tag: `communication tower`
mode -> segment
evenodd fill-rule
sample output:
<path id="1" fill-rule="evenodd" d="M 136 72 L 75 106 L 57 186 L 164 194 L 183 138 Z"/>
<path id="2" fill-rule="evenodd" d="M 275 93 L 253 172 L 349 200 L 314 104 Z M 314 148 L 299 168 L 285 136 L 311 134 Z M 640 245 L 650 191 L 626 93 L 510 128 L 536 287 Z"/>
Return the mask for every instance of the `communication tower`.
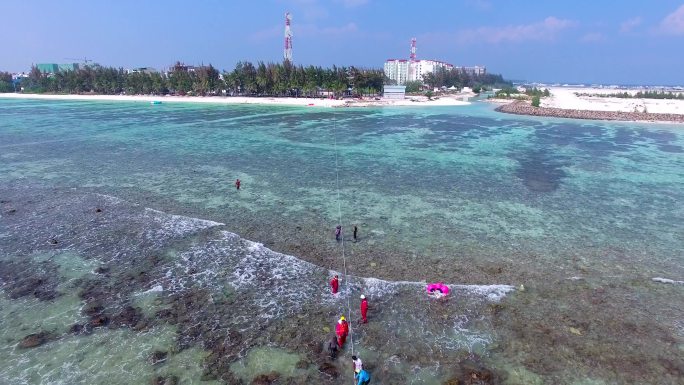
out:
<path id="1" fill-rule="evenodd" d="M 416 39 L 415 37 L 411 39 L 410 62 L 416 61 Z"/>
<path id="2" fill-rule="evenodd" d="M 291 20 L 291 16 L 288 11 L 285 15 L 285 29 L 284 36 L 285 34 L 284 47 L 284 60 L 292 62 L 292 33 L 290 28 Z"/>

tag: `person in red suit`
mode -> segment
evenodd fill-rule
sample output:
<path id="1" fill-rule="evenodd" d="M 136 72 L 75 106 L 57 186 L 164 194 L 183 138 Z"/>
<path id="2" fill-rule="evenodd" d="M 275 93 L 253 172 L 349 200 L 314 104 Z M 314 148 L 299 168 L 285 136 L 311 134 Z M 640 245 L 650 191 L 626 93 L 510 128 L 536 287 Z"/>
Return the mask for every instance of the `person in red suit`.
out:
<path id="1" fill-rule="evenodd" d="M 339 282 L 338 275 L 335 275 L 331 281 L 330 280 L 331 291 L 332 289 L 332 294 L 336 294 L 338 292 L 339 286 Z"/>
<path id="2" fill-rule="evenodd" d="M 336 334 L 338 338 L 338 344 L 340 349 L 342 349 L 349 331 L 349 326 L 344 316 L 341 316 L 336 327 Z"/>
<path id="3" fill-rule="evenodd" d="M 361 311 L 361 322 L 363 323 L 367 323 L 367 321 L 368 302 L 364 294 L 360 296 L 361 300 L 361 303 L 360 307 Z"/>

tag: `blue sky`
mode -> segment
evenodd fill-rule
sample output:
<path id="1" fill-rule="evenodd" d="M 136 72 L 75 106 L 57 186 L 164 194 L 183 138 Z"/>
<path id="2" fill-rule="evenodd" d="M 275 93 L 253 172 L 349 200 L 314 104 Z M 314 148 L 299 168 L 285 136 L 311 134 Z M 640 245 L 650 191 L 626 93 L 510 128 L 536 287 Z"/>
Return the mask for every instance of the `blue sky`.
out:
<path id="1" fill-rule="evenodd" d="M 0 33 L 5 43 L 0 56 L 0 70 L 22 71 L 39 62 L 67 62 L 66 58 L 88 57 L 103 65 L 128 67 L 149 66 L 163 69 L 178 59 L 189 64 L 211 63 L 220 69 L 232 69 L 237 61 L 282 61 L 284 11 L 290 11 L 293 17 L 293 58 L 296 64 L 329 66 L 333 64 L 380 68 L 386 58 L 408 58 L 410 37 L 416 37 L 418 58 L 443 60 L 458 65 L 486 65 L 489 72 L 502 73 L 507 79 L 552 82 L 631 84 L 684 84 L 684 0 L 601 1 L 453 0 L 433 1 L 373 0 L 257 0 L 250 1 L 208 0 L 183 1 L 125 0 L 100 1 L 61 0 L 2 0 Z"/>

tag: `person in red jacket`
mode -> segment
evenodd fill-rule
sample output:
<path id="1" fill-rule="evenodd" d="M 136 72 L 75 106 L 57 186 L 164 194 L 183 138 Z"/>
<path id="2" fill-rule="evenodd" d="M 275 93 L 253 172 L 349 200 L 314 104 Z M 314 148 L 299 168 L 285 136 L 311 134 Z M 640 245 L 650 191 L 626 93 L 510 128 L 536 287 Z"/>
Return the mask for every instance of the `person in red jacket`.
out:
<path id="1" fill-rule="evenodd" d="M 240 179 L 236 179 L 235 185 L 237 190 L 241 190 L 240 189 L 241 182 Z"/>
<path id="2" fill-rule="evenodd" d="M 330 280 L 331 291 L 332 289 L 332 294 L 337 294 L 339 288 L 339 284 L 338 275 L 335 275 L 331 281 Z"/>
<path id="3" fill-rule="evenodd" d="M 368 302 L 364 294 L 363 296 L 363 293 L 360 297 L 361 299 L 361 303 L 360 307 L 361 311 L 361 322 L 363 323 L 367 323 L 367 321 Z"/>
<path id="4" fill-rule="evenodd" d="M 347 321 L 346 321 L 344 316 L 341 316 L 336 327 L 336 334 L 338 338 L 338 344 L 340 349 L 342 349 L 349 331 L 349 327 Z"/>

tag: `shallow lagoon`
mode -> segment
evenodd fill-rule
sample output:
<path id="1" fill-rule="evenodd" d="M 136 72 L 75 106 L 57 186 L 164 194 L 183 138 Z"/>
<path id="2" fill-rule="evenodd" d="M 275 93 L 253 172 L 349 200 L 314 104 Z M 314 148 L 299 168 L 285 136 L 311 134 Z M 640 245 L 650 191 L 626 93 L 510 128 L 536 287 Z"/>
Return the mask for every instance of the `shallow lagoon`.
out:
<path id="1" fill-rule="evenodd" d="M 335 148 L 339 156 L 340 205 L 345 229 L 360 225 L 360 242 L 353 243 L 347 230 L 345 243 L 353 307 L 357 293 L 377 291 L 371 299 L 376 317 L 355 342 L 380 383 L 438 383 L 479 370 L 489 369 L 492 383 L 628 383 L 636 381 L 674 383 L 682 376 L 684 297 L 682 286 L 653 282 L 654 276 L 683 280 L 684 216 L 684 136 L 680 127 L 526 118 L 497 114 L 484 104 L 454 108 L 319 109 L 247 106 L 151 105 L 119 103 L 4 101 L 0 103 L 0 181 L 3 260 L 22 261 L 4 268 L 3 289 L 11 298 L 13 280 L 31 279 L 37 266 L 66 270 L 65 253 L 110 270 L 108 274 L 65 275 L 41 289 L 60 293 L 55 299 L 32 299 L 61 315 L 74 313 L 73 323 L 87 322 L 89 315 L 79 308 L 104 299 L 103 313 L 113 318 L 129 305 L 140 310 L 146 323 L 138 333 L 174 325 L 176 340 L 170 356 L 195 348 L 206 352 L 195 356 L 205 379 L 244 380 L 261 374 L 254 361 L 271 353 L 283 363 L 298 355 L 302 362 L 282 378 L 342 381 L 349 375 L 341 361 L 337 378 L 316 352 L 346 301 L 330 301 L 324 290 L 329 270 L 342 270 L 341 247 L 331 234 L 337 219 Z M 440 309 L 422 299 L 419 282 L 438 280 L 465 285 L 511 285 L 517 288 L 498 301 L 467 286 Z M 60 323 L 54 340 L 38 349 L 70 343 Z M 143 359 L 140 383 L 148 383 L 155 369 Z M 262 266 L 245 287 L 238 280 L 251 266 Z M 49 327 L 38 325 L 13 334 L 11 346 L 25 335 Z M 276 278 L 276 288 L 266 285 L 269 302 L 252 291 Z M 284 257 L 265 248 L 297 257 L 283 267 L 271 265 Z M 116 301 L 105 302 L 118 284 L 127 287 Z M 239 340 L 221 351 L 218 338 Z M 31 362 L 41 356 L 29 350 L 19 352 Z M 92 222 L 96 206 L 107 220 Z M 231 186 L 236 177 L 244 182 L 239 193 Z M 207 304 L 220 303 L 233 310 L 225 312 Z M 125 324 L 114 325 L 112 333 L 127 330 Z M 204 220 L 222 223 L 204 230 Z M 5 301 L 27 301 L 30 293 Z M 213 319 L 211 327 L 193 325 Z M 163 291 L 141 294 L 161 285 Z M 247 239 L 263 243 L 257 249 Z"/>

